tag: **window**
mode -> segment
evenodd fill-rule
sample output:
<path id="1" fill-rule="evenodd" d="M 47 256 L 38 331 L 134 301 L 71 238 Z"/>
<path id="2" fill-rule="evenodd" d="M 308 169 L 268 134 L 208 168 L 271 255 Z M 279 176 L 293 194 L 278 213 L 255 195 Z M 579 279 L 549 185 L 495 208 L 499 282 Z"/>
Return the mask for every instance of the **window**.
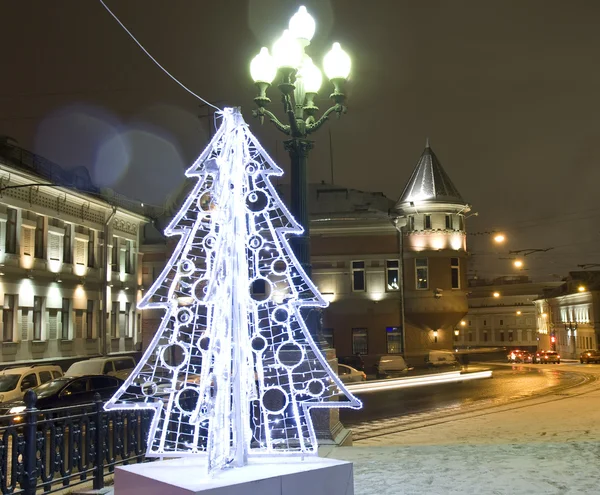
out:
<path id="1" fill-rule="evenodd" d="M 500 319 L 499 321 L 499 325 L 502 326 L 503 326 L 503 319 Z"/>
<path id="2" fill-rule="evenodd" d="M 24 391 L 34 387 L 38 387 L 38 382 L 37 377 L 35 373 L 30 373 L 23 378 L 21 384 L 21 391 Z"/>
<path id="3" fill-rule="evenodd" d="M 353 328 L 352 331 L 352 351 L 354 355 L 359 354 L 363 355 L 368 353 L 368 346 L 367 329 L 359 328 Z"/>
<path id="4" fill-rule="evenodd" d="M 131 310 L 132 304 L 128 302 L 125 305 L 125 337 L 131 337 L 130 318 L 131 320 Z"/>
<path id="5" fill-rule="evenodd" d="M 112 254 L 112 271 L 119 271 L 120 267 L 120 257 L 119 240 L 117 237 L 113 237 Z"/>
<path id="6" fill-rule="evenodd" d="M 60 378 L 62 376 L 63 376 L 61 372 L 57 371 L 52 371 L 52 377 L 53 379 Z"/>
<path id="7" fill-rule="evenodd" d="M 428 258 L 415 258 L 416 283 L 416 289 L 428 289 Z"/>
<path id="8" fill-rule="evenodd" d="M 483 325 L 486 326 L 487 326 L 487 320 L 484 319 L 483 321 Z"/>
<path id="9" fill-rule="evenodd" d="M 133 273 L 132 270 L 133 263 L 132 262 L 132 246 L 133 242 L 128 240 L 125 245 L 126 246 L 125 255 L 125 272 L 129 274 L 129 273 Z"/>
<path id="10" fill-rule="evenodd" d="M 118 301 L 114 301 L 112 302 L 111 319 L 111 337 L 113 338 L 117 338 L 117 324 L 118 320 L 119 305 Z"/>
<path id="11" fill-rule="evenodd" d="M 459 221 L 459 230 L 464 230 L 464 222 L 463 215 L 459 215 L 458 219 Z"/>
<path id="12" fill-rule="evenodd" d="M 403 353 L 403 345 L 402 330 L 397 327 L 386 327 L 386 335 L 387 353 L 392 354 Z"/>
<path id="13" fill-rule="evenodd" d="M 112 361 L 109 361 L 105 363 L 102 373 L 105 374 L 106 374 L 110 373 L 114 371 L 114 367 Z"/>
<path id="14" fill-rule="evenodd" d="M 472 332 L 468 332 L 468 341 L 471 342 L 473 341 L 473 334 Z"/>
<path id="15" fill-rule="evenodd" d="M 446 229 L 452 230 L 453 228 L 453 219 L 452 215 L 445 215 L 445 223 Z"/>
<path id="16" fill-rule="evenodd" d="M 42 340 L 42 304 L 43 302 L 42 297 L 34 296 L 33 321 L 33 340 Z"/>
<path id="17" fill-rule="evenodd" d="M 34 252 L 35 258 L 39 259 L 44 258 L 44 222 L 45 218 L 42 216 L 37 216 L 36 222 L 35 235 L 35 247 Z"/>
<path id="18" fill-rule="evenodd" d="M 72 263 L 72 225 L 67 223 L 65 225 L 65 234 L 63 238 L 63 263 Z"/>
<path id="19" fill-rule="evenodd" d="M 128 370 L 135 368 L 135 362 L 130 358 L 124 358 L 120 359 L 115 359 L 114 364 L 115 371 L 119 371 Z"/>
<path id="20" fill-rule="evenodd" d="M 486 342 L 488 341 L 488 333 L 489 332 L 485 331 L 483 333 L 483 341 Z"/>
<path id="21" fill-rule="evenodd" d="M 398 260 L 387 260 L 386 263 L 387 291 L 392 291 L 399 290 L 399 276 L 400 272 Z"/>
<path id="22" fill-rule="evenodd" d="M 14 321 L 15 299 L 15 295 L 5 294 L 4 296 L 3 319 L 3 342 L 12 342 L 14 339 Z"/>
<path id="23" fill-rule="evenodd" d="M 84 311 L 80 309 L 76 309 L 75 312 L 75 338 L 79 339 L 83 338 L 84 324 Z"/>
<path id="24" fill-rule="evenodd" d="M 431 215 L 425 215 L 424 218 L 424 223 L 425 229 L 431 229 Z"/>
<path id="25" fill-rule="evenodd" d="M 509 341 L 513 341 L 513 331 L 509 331 L 508 334 L 508 339 Z"/>
<path id="26" fill-rule="evenodd" d="M 365 276 L 365 261 L 352 261 L 352 291 L 366 291 Z"/>
<path id="27" fill-rule="evenodd" d="M 91 339 L 93 338 L 93 316 L 94 300 L 87 300 L 86 317 L 86 338 Z"/>
<path id="28" fill-rule="evenodd" d="M 50 371 L 40 371 L 39 374 L 40 383 L 45 383 L 52 380 L 52 375 Z"/>
<path id="29" fill-rule="evenodd" d="M 88 264 L 87 262 L 88 267 L 94 267 L 95 265 L 95 231 L 91 229 L 89 229 L 88 236 L 89 236 L 88 245 Z"/>
<path id="30" fill-rule="evenodd" d="M 70 301 L 66 298 L 62 298 L 61 319 L 61 339 L 65 340 L 69 340 L 69 323 L 70 305 Z"/>
<path id="31" fill-rule="evenodd" d="M 322 335 L 324 339 L 328 344 L 329 348 L 334 348 L 334 335 L 333 328 L 323 328 L 322 331 Z"/>
<path id="32" fill-rule="evenodd" d="M 504 342 L 505 338 L 504 333 L 502 330 L 499 335 L 500 337 L 500 341 L 503 342 Z"/>
<path id="33" fill-rule="evenodd" d="M 414 230 L 414 216 L 409 216 L 408 219 L 408 229 L 410 230 Z"/>
<path id="34" fill-rule="evenodd" d="M 468 326 L 472 326 L 472 321 L 470 320 L 468 320 Z"/>
<path id="35" fill-rule="evenodd" d="M 460 259 L 454 256 L 451 260 L 451 285 L 452 289 L 460 289 Z"/>
<path id="36" fill-rule="evenodd" d="M 17 223 L 17 210 L 12 208 L 7 208 L 7 223 L 6 228 L 5 249 L 6 253 L 16 254 L 16 245 Z"/>
<path id="37" fill-rule="evenodd" d="M 120 383 L 115 378 L 107 376 L 98 376 L 91 378 L 91 388 L 93 391 L 114 388 L 116 389 Z"/>
<path id="38" fill-rule="evenodd" d="M 88 379 L 80 379 L 73 382 L 65 388 L 61 395 L 65 396 L 69 396 L 77 394 L 84 393 L 87 391 L 87 383 Z"/>

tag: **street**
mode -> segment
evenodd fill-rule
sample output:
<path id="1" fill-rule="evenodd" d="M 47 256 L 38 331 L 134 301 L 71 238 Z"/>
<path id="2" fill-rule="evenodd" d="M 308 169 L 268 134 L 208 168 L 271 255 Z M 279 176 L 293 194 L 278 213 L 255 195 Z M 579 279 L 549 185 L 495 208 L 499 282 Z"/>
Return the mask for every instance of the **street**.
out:
<path id="1" fill-rule="evenodd" d="M 435 418 L 446 417 L 478 409 L 496 406 L 545 393 L 554 393 L 584 383 L 587 375 L 572 370 L 584 371 L 585 367 L 578 365 L 568 368 L 564 365 L 544 365 L 537 367 L 517 365 L 510 366 L 502 365 L 473 366 L 469 370 L 492 369 L 494 378 L 458 383 L 453 383 L 371 393 L 358 396 L 363 402 L 363 408 L 359 410 L 340 409 L 340 419 L 344 425 L 353 430 L 353 438 L 357 440 L 383 435 L 390 432 L 408 428 L 417 423 Z"/>

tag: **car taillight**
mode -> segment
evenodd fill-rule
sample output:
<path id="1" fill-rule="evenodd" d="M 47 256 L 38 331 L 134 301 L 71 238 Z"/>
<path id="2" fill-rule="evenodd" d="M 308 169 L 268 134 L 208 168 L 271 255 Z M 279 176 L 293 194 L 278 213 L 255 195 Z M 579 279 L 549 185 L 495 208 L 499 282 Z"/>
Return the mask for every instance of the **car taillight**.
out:
<path id="1" fill-rule="evenodd" d="M 362 376 L 365 381 L 367 377 L 365 373 L 363 371 Z"/>
<path id="2" fill-rule="evenodd" d="M 560 355 L 557 355 L 557 358 L 560 359 Z"/>

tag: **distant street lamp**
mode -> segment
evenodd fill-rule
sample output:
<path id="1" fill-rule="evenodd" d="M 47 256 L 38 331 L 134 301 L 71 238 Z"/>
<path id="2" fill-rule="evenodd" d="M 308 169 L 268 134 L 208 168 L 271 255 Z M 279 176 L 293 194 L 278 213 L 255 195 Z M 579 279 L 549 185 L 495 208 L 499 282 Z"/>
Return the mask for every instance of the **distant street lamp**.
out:
<path id="1" fill-rule="evenodd" d="M 522 268 L 523 266 L 523 261 L 521 260 L 515 260 L 513 263 L 513 265 L 517 268 Z"/>
<path id="2" fill-rule="evenodd" d="M 505 236 L 502 234 L 498 234 L 494 236 L 494 241 L 497 243 L 503 243 L 505 240 Z"/>
<path id="3" fill-rule="evenodd" d="M 494 298 L 498 298 L 500 297 L 500 293 L 499 292 L 495 292 L 492 294 Z"/>
<path id="4" fill-rule="evenodd" d="M 252 114 L 263 123 L 265 116 L 274 124 L 277 129 L 291 138 L 284 141 L 284 146 L 290 155 L 291 163 L 291 212 L 304 229 L 303 234 L 290 239 L 293 250 L 306 273 L 311 276 L 309 233 L 309 218 L 307 200 L 307 159 L 314 142 L 307 138 L 322 126 L 333 112 L 339 117 L 346 112 L 344 86 L 350 73 L 351 59 L 338 42 L 334 43 L 330 51 L 324 56 L 323 63 L 324 70 L 334 89 L 330 96 L 334 103 L 318 120 L 314 117 L 319 110 L 314 101 L 322 83 L 322 73 L 305 51 L 315 33 L 315 21 L 303 5 L 289 21 L 289 27 L 273 45 L 271 55 L 267 48 L 263 47 L 258 55 L 251 61 L 250 72 L 259 94 L 253 99 L 258 107 Z M 267 91 L 277 76 L 279 82 L 277 84 L 283 104 L 283 111 L 287 119 L 287 124 L 282 123 L 275 115 L 265 108 L 271 101 L 267 95 Z M 325 342 L 320 334 L 319 325 L 308 323 L 309 329 L 316 341 L 324 346 Z"/>

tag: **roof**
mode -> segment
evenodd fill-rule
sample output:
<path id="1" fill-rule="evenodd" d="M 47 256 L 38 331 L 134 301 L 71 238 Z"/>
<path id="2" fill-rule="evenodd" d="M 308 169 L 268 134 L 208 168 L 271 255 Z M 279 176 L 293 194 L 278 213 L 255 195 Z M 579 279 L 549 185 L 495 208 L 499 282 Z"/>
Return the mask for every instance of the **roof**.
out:
<path id="1" fill-rule="evenodd" d="M 396 209 L 402 204 L 419 201 L 451 203 L 466 204 L 461 195 L 441 165 L 437 157 L 427 141 L 426 146 L 404 190 L 396 204 Z"/>

